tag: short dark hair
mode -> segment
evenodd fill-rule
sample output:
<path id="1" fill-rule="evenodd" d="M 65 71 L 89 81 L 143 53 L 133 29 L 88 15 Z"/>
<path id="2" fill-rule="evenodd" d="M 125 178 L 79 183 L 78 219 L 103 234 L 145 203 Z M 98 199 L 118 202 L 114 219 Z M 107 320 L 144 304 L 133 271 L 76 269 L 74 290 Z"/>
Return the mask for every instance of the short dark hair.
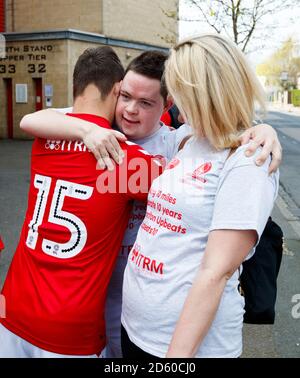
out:
<path id="1" fill-rule="evenodd" d="M 152 79 L 156 79 L 160 81 L 161 85 L 160 92 L 165 102 L 166 102 L 168 93 L 164 78 L 164 73 L 165 63 L 168 57 L 167 53 L 157 50 L 150 50 L 141 54 L 132 60 L 125 71 L 125 76 L 128 71 L 132 71 L 136 73 Z"/>
<path id="2" fill-rule="evenodd" d="M 124 76 L 124 69 L 115 51 L 110 46 L 101 46 L 103 47 L 90 48 L 86 49 L 79 57 L 75 66 L 73 74 L 73 95 L 74 99 L 78 96 L 82 94 L 85 89 L 89 84 L 93 84 L 98 88 L 101 93 L 101 97 L 104 101 L 116 82 L 120 82 Z"/>

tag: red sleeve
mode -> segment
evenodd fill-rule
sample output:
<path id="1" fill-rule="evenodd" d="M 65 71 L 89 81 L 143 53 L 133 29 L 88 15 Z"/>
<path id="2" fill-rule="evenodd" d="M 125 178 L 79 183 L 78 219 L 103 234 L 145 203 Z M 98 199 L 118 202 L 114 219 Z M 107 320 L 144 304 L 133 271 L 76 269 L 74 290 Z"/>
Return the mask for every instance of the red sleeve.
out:
<path id="1" fill-rule="evenodd" d="M 121 145 L 125 153 L 124 159 L 122 165 L 117 165 L 115 171 L 103 171 L 99 176 L 97 182 L 98 191 L 104 190 L 105 192 L 122 193 L 127 199 L 134 200 L 147 201 L 148 193 L 152 183 L 152 181 L 162 173 L 163 167 L 160 161 L 155 157 L 150 154 L 141 147 L 131 142 L 121 143 Z"/>
<path id="2" fill-rule="evenodd" d="M 129 147 L 127 151 L 127 169 L 128 175 L 127 190 L 127 194 L 131 199 L 143 201 L 147 201 L 148 193 L 151 186 L 153 180 L 159 176 L 162 173 L 163 167 L 160 161 L 154 156 L 150 154 L 138 145 L 129 142 Z"/>
<path id="3" fill-rule="evenodd" d="M 0 251 L 4 249 L 4 247 L 5 247 L 3 242 L 2 241 L 1 236 L 0 238 Z"/>

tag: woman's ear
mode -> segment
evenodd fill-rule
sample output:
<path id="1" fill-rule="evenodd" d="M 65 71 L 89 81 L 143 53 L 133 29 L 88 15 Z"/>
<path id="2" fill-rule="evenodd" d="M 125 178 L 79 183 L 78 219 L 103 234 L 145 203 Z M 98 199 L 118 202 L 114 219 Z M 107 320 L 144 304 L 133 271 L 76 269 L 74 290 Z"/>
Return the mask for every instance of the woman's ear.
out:
<path id="1" fill-rule="evenodd" d="M 178 116 L 178 121 L 181 123 L 187 123 L 187 122 L 184 118 L 180 112 Z"/>
<path id="2" fill-rule="evenodd" d="M 173 105 L 174 103 L 172 98 L 170 98 L 172 97 L 168 95 L 165 103 L 163 113 L 167 112 Z"/>

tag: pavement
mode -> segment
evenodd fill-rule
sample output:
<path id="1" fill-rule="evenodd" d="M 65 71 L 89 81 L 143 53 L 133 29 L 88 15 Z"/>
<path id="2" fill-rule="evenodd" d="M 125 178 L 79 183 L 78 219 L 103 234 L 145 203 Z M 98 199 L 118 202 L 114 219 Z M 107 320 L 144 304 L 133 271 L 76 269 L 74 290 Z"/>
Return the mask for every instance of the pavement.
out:
<path id="1" fill-rule="evenodd" d="M 285 114 L 294 115 L 299 115 L 300 117 L 300 107 L 296 107 L 291 104 L 285 104 L 272 102 L 268 104 L 268 110 L 271 111 L 278 111 Z"/>
<path id="2" fill-rule="evenodd" d="M 293 310 L 295 304 L 293 300 L 300 292 L 300 210 L 298 205 L 285 188 L 287 183 L 284 182 L 285 175 L 281 174 L 281 182 L 278 197 L 272 215 L 273 220 L 281 226 L 284 234 L 284 248 L 283 257 L 278 279 L 278 288 L 276 306 L 276 317 L 274 325 L 256 325 L 244 324 L 243 337 L 244 346 L 242 358 L 300 358 L 300 311 L 298 311 L 296 319 Z M 300 117 L 300 107 L 271 103 L 268 107 L 269 110 L 281 113 Z M 283 128 L 279 131 L 289 134 L 290 138 L 298 139 L 300 128 L 288 129 L 290 128 Z"/>
<path id="3" fill-rule="evenodd" d="M 299 276 L 300 278 L 300 219 L 294 216 L 289 210 L 289 205 L 286 199 L 286 194 L 280 186 L 279 194 L 272 215 L 273 220 L 280 225 L 283 230 L 285 240 L 283 257 L 278 280 L 278 287 L 276 307 L 276 316 L 274 325 L 256 325 L 244 324 L 243 335 L 243 358 L 300 358 L 300 312 L 297 319 L 293 318 L 292 313 L 293 305 L 292 300 L 294 296 L 300 293 Z"/>

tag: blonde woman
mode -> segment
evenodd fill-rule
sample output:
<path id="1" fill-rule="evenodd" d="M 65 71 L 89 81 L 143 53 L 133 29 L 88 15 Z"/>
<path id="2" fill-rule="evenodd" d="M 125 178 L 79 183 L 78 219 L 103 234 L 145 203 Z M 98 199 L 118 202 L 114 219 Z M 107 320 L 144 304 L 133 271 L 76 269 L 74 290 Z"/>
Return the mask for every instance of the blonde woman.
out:
<path id="1" fill-rule="evenodd" d="M 241 131 L 251 127 L 255 101 L 264 110 L 264 94 L 257 79 L 239 49 L 231 42 L 218 35 L 207 34 L 185 40 L 173 48 L 166 65 L 165 77 L 168 89 L 186 122 L 192 126 L 193 135 L 160 177 L 153 182 L 148 198 L 147 213 L 129 257 L 123 283 L 122 344 L 124 357 L 143 358 L 166 357 L 239 357 L 242 352 L 243 298 L 238 291 L 239 268 L 243 261 L 252 255 L 271 212 L 278 191 L 278 174 L 268 175 L 269 160 L 259 167 L 254 164 L 256 156 L 246 157 L 244 153 L 247 146 L 238 147 L 238 137 Z"/>

